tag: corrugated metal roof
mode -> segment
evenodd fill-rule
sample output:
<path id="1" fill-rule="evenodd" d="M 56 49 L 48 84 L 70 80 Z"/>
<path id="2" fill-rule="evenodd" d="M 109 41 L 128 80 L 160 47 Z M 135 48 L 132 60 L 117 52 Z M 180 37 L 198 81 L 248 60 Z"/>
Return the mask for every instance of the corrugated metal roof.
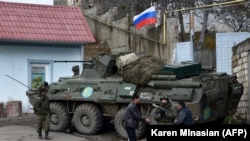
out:
<path id="1" fill-rule="evenodd" d="M 96 42 L 86 20 L 84 17 L 80 8 L 76 6 L 56 6 L 46 5 L 30 4 L 7 2 L 0 2 L 0 40 L 12 40 L 48 42 L 59 42 L 82 43 L 91 43 Z"/>

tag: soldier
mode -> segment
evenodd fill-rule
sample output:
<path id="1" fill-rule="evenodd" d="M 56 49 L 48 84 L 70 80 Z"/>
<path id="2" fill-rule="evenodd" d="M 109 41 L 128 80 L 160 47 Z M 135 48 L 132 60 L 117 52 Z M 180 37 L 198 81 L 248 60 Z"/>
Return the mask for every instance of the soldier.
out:
<path id="1" fill-rule="evenodd" d="M 169 98 L 166 96 L 162 96 L 161 98 L 160 96 L 161 104 L 156 110 L 154 114 L 154 118 L 156 121 L 158 125 L 164 125 L 168 124 L 171 125 L 175 123 L 173 122 L 176 117 L 177 113 L 176 115 L 177 111 L 176 110 L 169 101 Z"/>
<path id="2" fill-rule="evenodd" d="M 74 74 L 73 77 L 78 77 L 79 75 L 79 65 L 76 65 L 72 67 L 72 70 Z"/>
<path id="3" fill-rule="evenodd" d="M 42 129 L 44 125 L 45 135 L 45 139 L 48 140 L 52 140 L 48 136 L 50 125 L 50 105 L 48 97 L 46 96 L 47 90 L 48 89 L 44 86 L 41 86 L 39 89 L 39 95 L 37 97 L 36 101 L 34 105 L 34 112 L 37 116 L 37 130 L 39 137 L 39 139 L 43 139 L 42 134 Z"/>

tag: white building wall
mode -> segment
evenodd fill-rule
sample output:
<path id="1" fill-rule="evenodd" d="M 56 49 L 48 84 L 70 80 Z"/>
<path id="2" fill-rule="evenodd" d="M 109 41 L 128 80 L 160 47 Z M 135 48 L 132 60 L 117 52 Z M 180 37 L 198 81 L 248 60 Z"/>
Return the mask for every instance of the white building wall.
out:
<path id="1" fill-rule="evenodd" d="M 7 75 L 12 77 L 26 85 L 30 86 L 28 80 L 29 76 L 28 71 L 28 60 L 50 61 L 57 60 L 82 60 L 83 56 L 82 47 L 75 48 L 69 47 L 60 48 L 58 47 L 24 47 L 18 46 L 14 47 L 6 46 L 0 46 L 0 64 L 1 68 L 0 73 L 0 88 L 1 92 L 0 101 L 5 103 L 9 101 L 22 101 L 22 110 L 25 114 L 25 112 L 30 112 L 30 105 L 28 99 L 25 92 L 28 88 L 6 76 Z M 72 76 L 73 74 L 72 69 L 71 71 L 73 65 L 79 65 L 81 70 L 82 68 L 81 63 L 52 63 L 51 75 L 51 82 L 56 81 L 62 76 Z"/>
<path id="2" fill-rule="evenodd" d="M 250 32 L 234 32 L 232 33 L 217 33 L 216 36 L 216 71 L 219 72 L 225 72 L 229 74 L 232 74 L 232 47 L 236 45 L 242 41 L 250 37 Z"/>

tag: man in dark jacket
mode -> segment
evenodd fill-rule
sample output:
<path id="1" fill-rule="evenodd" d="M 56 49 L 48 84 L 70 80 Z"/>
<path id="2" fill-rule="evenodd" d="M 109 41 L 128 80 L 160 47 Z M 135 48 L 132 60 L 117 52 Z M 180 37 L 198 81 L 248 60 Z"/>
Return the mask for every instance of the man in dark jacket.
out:
<path id="1" fill-rule="evenodd" d="M 178 112 L 178 117 L 174 120 L 175 124 L 189 125 L 193 125 L 194 123 L 194 122 L 191 111 L 187 108 L 184 101 L 179 101 L 177 106 Z"/>
<path id="2" fill-rule="evenodd" d="M 50 104 L 49 99 L 46 95 L 47 91 L 47 88 L 45 86 L 41 86 L 39 89 L 39 95 L 37 97 L 36 101 L 34 105 L 34 112 L 37 116 L 37 130 L 39 137 L 39 139 L 43 139 L 42 134 L 42 130 L 44 124 L 45 135 L 45 139 L 47 140 L 49 140 L 52 139 L 48 137 L 49 130 L 50 126 Z"/>
<path id="3" fill-rule="evenodd" d="M 136 141 L 136 135 L 135 130 L 138 129 L 139 125 L 139 121 L 143 122 L 150 123 L 150 119 L 148 118 L 144 118 L 142 115 L 140 110 L 138 106 L 140 99 L 139 95 L 135 94 L 132 97 L 133 101 L 127 106 L 125 114 L 125 125 L 128 136 L 129 141 Z"/>

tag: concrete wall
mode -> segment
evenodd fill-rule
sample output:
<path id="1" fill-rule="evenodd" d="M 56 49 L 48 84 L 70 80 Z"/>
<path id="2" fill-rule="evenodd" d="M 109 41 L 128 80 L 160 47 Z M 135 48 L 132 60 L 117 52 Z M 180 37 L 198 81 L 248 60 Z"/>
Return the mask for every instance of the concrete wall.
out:
<path id="1" fill-rule="evenodd" d="M 121 19 L 114 21 L 113 19 L 117 10 L 115 8 L 101 15 L 97 15 L 97 7 L 82 10 L 99 44 L 101 44 L 108 48 L 110 48 L 114 54 L 124 51 L 130 51 L 135 53 L 139 56 L 152 55 L 161 58 L 166 64 L 170 64 L 188 60 L 201 62 L 205 66 L 211 66 L 216 67 L 216 62 L 215 51 L 207 50 L 201 50 L 193 52 L 194 50 L 190 42 L 178 42 L 179 30 L 176 25 L 178 25 L 178 18 L 174 17 L 168 17 L 166 24 L 165 39 L 165 43 L 163 43 L 163 26 L 161 22 L 158 27 L 154 27 L 154 25 L 150 25 L 146 26 L 139 30 L 136 30 L 134 26 L 128 21 L 132 21 L 130 20 L 128 15 Z M 209 61 L 207 60 L 209 57 Z"/>
<path id="2" fill-rule="evenodd" d="M 244 123 L 246 123 L 250 124 L 250 101 L 249 103 L 250 95 L 250 90 L 249 84 L 250 78 L 249 74 L 250 68 L 250 56 L 249 52 L 250 48 L 250 38 L 248 38 L 248 40 L 243 41 L 243 42 L 233 47 L 233 55 L 232 60 L 233 74 L 236 74 L 237 77 L 239 82 L 243 84 L 244 88 L 244 91 L 239 103 L 238 108 L 235 115 L 241 118 Z"/>
<path id="3" fill-rule="evenodd" d="M 9 46 L 0 44 L 0 64 L 1 68 L 0 75 L 0 84 L 1 96 L 0 101 L 5 103 L 9 101 L 22 101 L 22 112 L 30 112 L 28 99 L 25 93 L 27 89 L 26 87 L 13 80 L 5 75 L 8 75 L 29 86 L 28 77 L 29 77 L 28 70 L 28 60 L 46 61 L 61 60 L 82 60 L 83 56 L 81 52 L 82 52 L 82 46 L 74 47 L 68 47 L 65 45 L 61 47 L 45 46 L 35 47 L 37 46 Z M 52 63 L 51 76 L 50 80 L 46 80 L 49 82 L 56 81 L 62 76 L 72 76 L 73 74 L 71 69 L 73 65 L 82 65 L 79 63 Z"/>
<path id="4" fill-rule="evenodd" d="M 72 4 L 71 0 L 54 0 L 54 5 L 71 5 Z"/>
<path id="5" fill-rule="evenodd" d="M 117 15 L 119 12 L 117 8 L 113 8 L 108 11 L 101 14 L 98 12 L 101 7 L 96 6 L 87 9 L 83 9 L 83 14 L 84 14 L 93 33 L 99 44 L 104 45 L 110 49 L 115 54 L 122 51 L 128 51 L 133 52 L 140 56 L 146 56 L 150 55 L 158 57 L 162 59 L 166 63 L 172 63 L 173 57 L 173 52 L 175 49 L 175 44 L 178 39 L 178 29 L 175 28 L 178 23 L 178 18 L 174 17 L 171 17 L 166 20 L 165 43 L 163 43 L 163 27 L 162 23 L 157 27 L 154 25 L 148 25 L 144 27 L 139 30 L 136 30 L 134 24 L 133 26 L 132 21 L 134 14 L 128 15 L 120 19 L 116 19 Z"/>
<path id="6" fill-rule="evenodd" d="M 215 50 L 211 50 L 207 49 L 208 50 L 195 50 L 194 53 L 194 61 L 196 61 L 201 62 L 202 66 L 210 67 L 214 67 L 215 69 L 216 65 L 216 54 Z"/>

